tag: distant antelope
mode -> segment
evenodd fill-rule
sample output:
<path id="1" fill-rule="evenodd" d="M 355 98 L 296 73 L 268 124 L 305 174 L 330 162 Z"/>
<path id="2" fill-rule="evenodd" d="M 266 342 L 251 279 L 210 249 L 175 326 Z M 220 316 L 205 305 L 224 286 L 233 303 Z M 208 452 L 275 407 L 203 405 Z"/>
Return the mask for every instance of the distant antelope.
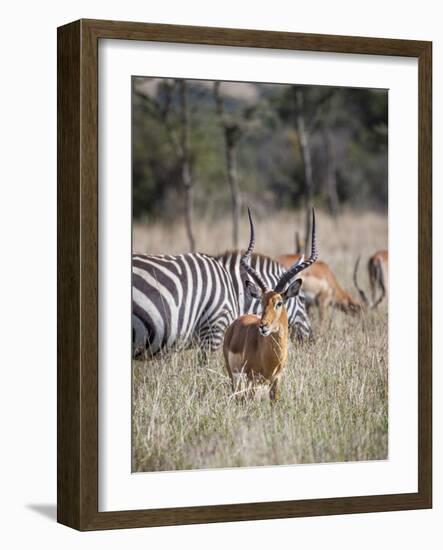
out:
<path id="1" fill-rule="evenodd" d="M 315 262 L 318 256 L 316 244 L 315 217 L 313 211 L 311 257 L 306 261 L 300 259 L 285 272 L 276 283 L 273 289 L 269 289 L 262 277 L 250 264 L 250 259 L 255 244 L 254 227 L 251 215 L 248 209 L 250 225 L 250 242 L 247 250 L 241 258 L 241 266 L 254 282 L 245 279 L 246 291 L 253 297 L 262 301 L 262 312 L 261 317 L 251 314 L 243 315 L 234 321 L 228 328 L 225 334 L 223 349 L 226 367 L 231 380 L 234 393 L 238 391 L 244 374 L 250 387 L 254 386 L 256 382 L 269 384 L 270 399 L 273 403 L 278 397 L 278 384 L 287 360 L 288 346 L 288 317 L 285 303 L 289 300 L 298 296 L 303 281 L 295 276 Z"/>
<path id="2" fill-rule="evenodd" d="M 369 279 L 371 290 L 372 303 L 369 302 L 364 291 L 358 286 L 357 276 L 360 257 L 357 258 L 354 270 L 354 283 L 360 295 L 362 302 L 367 307 L 373 308 L 377 307 L 386 295 L 386 290 L 388 271 L 388 252 L 384 250 L 376 253 L 368 259 L 368 267 Z M 376 290 L 378 286 L 381 290 L 381 296 L 375 301 Z"/>
<path id="3" fill-rule="evenodd" d="M 319 260 L 307 269 L 301 276 L 303 283 L 303 291 L 305 294 L 307 302 L 317 304 L 319 308 L 320 317 L 324 318 L 327 307 L 331 305 L 346 313 L 354 314 L 360 312 L 363 304 L 358 300 L 354 299 L 349 293 L 340 286 L 329 265 L 325 262 Z M 277 256 L 277 260 L 283 267 L 287 268 L 302 257 L 300 253 Z"/>
<path id="4" fill-rule="evenodd" d="M 375 307 L 383 300 L 386 295 L 386 289 L 388 282 L 388 250 L 379 250 L 369 258 L 367 266 L 368 268 L 369 281 L 371 290 L 371 296 L 373 304 L 372 308 Z M 378 287 L 382 293 L 376 301 L 376 292 Z"/>

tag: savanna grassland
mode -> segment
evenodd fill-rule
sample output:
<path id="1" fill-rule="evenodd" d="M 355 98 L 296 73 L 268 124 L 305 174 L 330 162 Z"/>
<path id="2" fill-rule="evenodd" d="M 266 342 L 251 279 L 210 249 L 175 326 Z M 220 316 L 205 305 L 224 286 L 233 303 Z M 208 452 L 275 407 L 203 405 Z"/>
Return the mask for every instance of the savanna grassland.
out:
<path id="1" fill-rule="evenodd" d="M 260 399 L 241 401 L 233 397 L 221 352 L 215 353 L 204 363 L 197 350 L 169 353 L 149 361 L 133 361 L 133 471 L 148 471 L 387 459 L 388 453 L 388 334 L 387 300 L 376 309 L 354 318 L 334 309 L 321 323 L 314 308 L 310 313 L 316 341 L 306 344 L 290 343 L 288 363 L 282 379 L 280 400 L 273 407 L 265 394 Z M 378 214 L 345 212 L 336 221 L 319 211 L 317 215 L 317 229 L 320 258 L 329 263 L 342 286 L 356 296 L 352 283 L 353 266 L 358 255 L 362 256 L 359 279 L 362 288 L 368 289 L 366 262 L 369 255 L 378 249 L 387 247 L 387 217 Z M 294 227 L 302 227 L 302 215 L 283 212 L 271 218 L 255 215 L 257 251 L 274 256 L 294 249 Z M 146 253 L 179 253 L 188 250 L 182 225 L 159 225 L 134 225 L 134 251 Z M 230 220 L 217 222 L 201 219 L 196 223 L 197 247 L 201 252 L 214 253 L 230 249 Z M 242 227 L 242 242 L 247 244 L 249 235 L 246 223 Z"/>

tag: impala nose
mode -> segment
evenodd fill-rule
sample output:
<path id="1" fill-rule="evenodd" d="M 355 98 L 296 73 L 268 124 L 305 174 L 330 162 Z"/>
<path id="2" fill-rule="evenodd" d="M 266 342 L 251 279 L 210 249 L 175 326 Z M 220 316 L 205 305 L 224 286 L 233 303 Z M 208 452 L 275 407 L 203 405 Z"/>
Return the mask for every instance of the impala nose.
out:
<path id="1" fill-rule="evenodd" d="M 269 335 L 270 331 L 269 327 L 265 324 L 261 323 L 259 326 L 259 331 L 261 335 L 265 336 Z"/>

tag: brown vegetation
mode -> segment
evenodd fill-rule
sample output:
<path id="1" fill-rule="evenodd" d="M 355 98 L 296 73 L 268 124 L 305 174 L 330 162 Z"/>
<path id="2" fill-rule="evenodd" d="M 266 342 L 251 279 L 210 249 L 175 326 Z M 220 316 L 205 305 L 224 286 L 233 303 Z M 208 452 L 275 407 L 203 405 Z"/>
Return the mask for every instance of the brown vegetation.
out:
<path id="1" fill-rule="evenodd" d="M 278 404 L 271 407 L 268 400 L 255 399 L 238 402 L 232 395 L 229 378 L 224 368 L 222 352 L 214 352 L 204 364 L 197 350 L 167 354 L 148 362 L 133 361 L 133 471 L 146 471 L 368 460 L 386 459 L 388 455 L 388 338 L 387 300 L 376 309 L 369 310 L 357 317 L 331 310 L 325 322 L 319 323 L 317 311 L 311 313 L 315 342 L 305 345 L 290 342 L 284 384 Z M 336 220 L 317 211 L 318 256 L 329 264 L 345 288 L 351 288 L 354 263 L 359 254 L 365 260 L 376 250 L 387 247 L 387 218 L 373 213 L 345 213 Z M 287 212 L 267 217 L 257 212 L 255 218 L 257 251 L 274 256 L 292 250 L 294 230 L 305 216 Z M 187 237 L 178 227 L 157 224 L 149 227 L 138 225 L 134 226 L 134 251 L 154 253 L 175 253 L 187 251 Z M 217 254 L 231 246 L 231 220 L 217 222 L 201 219 L 196 222 L 197 250 Z M 241 227 L 241 242 L 246 244 L 250 232 L 244 218 Z M 367 289 L 369 285 L 366 277 L 361 276 L 361 284 Z"/>

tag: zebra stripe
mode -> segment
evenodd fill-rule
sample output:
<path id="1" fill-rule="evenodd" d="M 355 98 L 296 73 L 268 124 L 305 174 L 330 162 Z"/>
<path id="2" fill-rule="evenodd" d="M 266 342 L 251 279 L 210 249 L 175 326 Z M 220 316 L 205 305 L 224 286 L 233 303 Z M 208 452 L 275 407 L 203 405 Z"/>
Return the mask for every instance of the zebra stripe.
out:
<path id="1" fill-rule="evenodd" d="M 148 256 L 138 254 L 133 256 L 133 351 L 135 355 L 146 352 L 152 356 L 162 350 L 184 347 L 196 342 L 203 349 L 213 350 L 221 345 L 225 329 L 239 314 L 237 299 L 229 273 L 217 259 L 203 254 L 195 254 Z"/>
<path id="2" fill-rule="evenodd" d="M 242 253 L 239 251 L 233 251 L 217 256 L 218 259 L 230 274 L 232 278 L 234 288 L 238 298 L 240 314 L 252 313 L 257 315 L 261 315 L 261 301 L 253 298 L 249 294 L 244 292 L 244 281 L 248 276 L 244 273 L 240 266 L 240 260 Z M 312 331 L 309 319 L 306 310 L 304 293 L 302 291 L 296 298 L 289 300 L 286 304 L 289 326 L 295 333 L 297 337 L 303 340 L 308 339 L 312 337 Z M 281 277 L 286 271 L 278 262 L 266 256 L 259 254 L 252 254 L 250 264 L 259 274 L 266 284 L 269 289 L 275 288 Z"/>

